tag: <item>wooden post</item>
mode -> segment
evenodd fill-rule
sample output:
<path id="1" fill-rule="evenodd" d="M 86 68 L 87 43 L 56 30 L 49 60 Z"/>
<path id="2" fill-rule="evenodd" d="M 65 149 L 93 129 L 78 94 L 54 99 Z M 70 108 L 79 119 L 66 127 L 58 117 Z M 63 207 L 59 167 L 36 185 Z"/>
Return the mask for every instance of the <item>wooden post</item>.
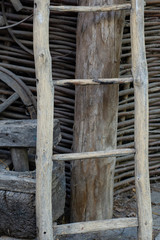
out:
<path id="1" fill-rule="evenodd" d="M 11 148 L 11 155 L 14 168 L 15 171 L 22 172 L 29 171 L 29 165 L 28 154 L 28 150 L 24 148 Z"/>
<path id="2" fill-rule="evenodd" d="M 132 70 L 134 79 L 135 99 L 135 147 L 136 151 L 135 160 L 135 178 L 137 199 L 138 211 L 138 220 L 139 224 L 138 233 L 138 240 L 152 240 L 152 219 L 151 202 L 150 191 L 148 157 L 148 95 L 148 72 L 147 68 L 145 47 L 144 34 L 144 1 L 140 0 L 132 0 L 131 24 L 132 44 Z"/>
<path id="3" fill-rule="evenodd" d="M 124 12 L 93 13 L 83 13 L 79 14 L 77 36 L 77 48 L 76 71 L 76 79 L 88 79 L 109 78 L 117 78 L 119 75 L 121 44 L 124 20 Z M 116 149 L 117 145 L 117 123 L 118 101 L 118 85 L 102 86 L 76 86 L 75 103 L 75 115 L 74 138 L 74 152 L 81 152 L 100 151 Z M 110 157 L 109 159 L 105 159 L 98 161 L 94 159 L 78 161 L 72 163 L 72 190 L 71 219 L 72 222 L 104 219 L 108 218 L 112 218 L 113 206 L 113 191 L 114 179 L 115 157 Z M 96 0 L 92 1 L 88 0 L 79 1 L 81 6 L 101 6 L 109 4 L 123 3 L 123 1 L 115 0 Z"/>
<path id="4" fill-rule="evenodd" d="M 38 113 L 37 122 L 37 149 L 36 172 L 36 209 L 37 231 L 38 239 L 42 240 L 53 240 L 52 217 L 52 203 L 51 199 L 52 179 L 52 157 L 53 135 L 53 118 L 54 100 L 52 76 L 51 58 L 49 48 L 49 10 L 50 0 L 35 0 L 34 3 L 34 52 L 36 72 L 37 84 L 37 115 Z"/>

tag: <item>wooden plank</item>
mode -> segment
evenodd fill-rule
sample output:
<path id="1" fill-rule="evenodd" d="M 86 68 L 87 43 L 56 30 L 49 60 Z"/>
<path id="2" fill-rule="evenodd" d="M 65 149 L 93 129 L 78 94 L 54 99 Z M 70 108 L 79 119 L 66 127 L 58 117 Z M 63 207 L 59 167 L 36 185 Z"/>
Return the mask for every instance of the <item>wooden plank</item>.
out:
<path id="1" fill-rule="evenodd" d="M 54 227 L 55 234 L 58 235 L 68 235 L 77 234 L 92 233 L 100 231 L 104 231 L 109 230 L 122 228 L 137 227 L 138 225 L 138 223 L 137 218 L 120 218 L 118 219 L 112 219 L 106 220 L 92 221 L 76 223 L 62 225 L 58 225 Z"/>
<path id="2" fill-rule="evenodd" d="M 10 0 L 14 7 L 17 12 L 23 9 L 23 6 L 21 2 L 19 1 L 21 0 Z"/>
<path id="3" fill-rule="evenodd" d="M 0 147 L 12 147 L 10 148 L 17 147 L 27 147 L 25 148 L 32 147 L 36 147 L 36 142 L 37 138 L 36 133 L 37 135 L 37 120 L 35 119 L 31 120 L 1 120 L 0 123 Z M 59 142 L 61 140 L 60 125 L 59 120 L 55 119 L 54 122 L 54 128 L 52 132 L 54 132 L 54 139 L 53 143 L 55 147 Z"/>
<path id="4" fill-rule="evenodd" d="M 34 172 L 31 174 L 27 173 L 23 173 L 23 175 L 19 173 L 13 172 L 13 173 L 9 171 L 3 171 L 5 172 L 0 172 L 0 190 L 15 192 L 30 193 L 35 193 L 35 188 L 36 180 L 34 179 L 33 178 L 35 174 Z"/>
<path id="5" fill-rule="evenodd" d="M 51 58 L 49 48 L 49 10 L 50 0 L 34 0 L 34 21 L 33 25 L 34 31 L 33 30 L 34 42 L 34 49 L 35 65 L 37 84 L 37 120 L 38 118 L 37 127 L 37 153 L 36 176 L 36 219 L 38 239 L 44 240 L 53 239 L 53 231 L 52 226 L 53 222 L 52 215 L 52 191 L 51 193 L 52 185 L 52 157 L 53 135 L 53 123 L 54 101 L 54 92 L 52 77 L 52 69 Z"/>
<path id="6" fill-rule="evenodd" d="M 152 216 L 151 203 L 150 188 L 149 175 L 148 152 L 148 128 L 149 130 L 148 121 L 148 72 L 147 68 L 145 47 L 144 32 L 144 2 L 141 0 L 132 0 L 131 23 L 132 63 L 132 71 L 134 79 L 135 110 L 135 147 L 136 151 L 135 158 L 135 175 L 136 191 L 138 211 L 138 226 L 139 224 L 138 233 L 138 239 L 141 240 L 143 239 L 148 240 L 152 240 Z"/>
<path id="7" fill-rule="evenodd" d="M 112 5 L 96 6 L 50 6 L 50 10 L 52 11 L 65 12 L 102 12 L 115 11 L 126 10 L 130 10 L 131 8 L 131 4 L 116 4 Z"/>
<path id="8" fill-rule="evenodd" d="M 70 161 L 79 160 L 99 158 L 115 157 L 118 156 L 124 156 L 126 155 L 135 153 L 135 150 L 133 149 L 118 149 L 116 150 L 101 151 L 91 152 L 78 153 L 66 154 L 58 154 L 53 156 L 53 160 L 58 161 Z"/>
<path id="9" fill-rule="evenodd" d="M 28 153 L 26 148 L 31 147 L 36 147 L 37 122 L 37 120 L 3 120 L 1 121 L 0 122 L 0 147 L 10 147 L 11 149 L 11 156 L 13 163 L 15 171 L 21 172 L 25 171 L 29 171 Z M 53 143 L 55 147 L 58 144 L 61 139 L 60 129 L 60 125 L 58 120 L 54 120 L 54 139 Z"/>
<path id="10" fill-rule="evenodd" d="M 133 82 L 133 78 L 112 78 L 108 79 L 102 78 L 104 79 L 72 79 L 58 80 L 54 81 L 54 85 L 60 86 L 77 85 L 93 85 L 110 84 L 122 84 L 126 83 Z"/>

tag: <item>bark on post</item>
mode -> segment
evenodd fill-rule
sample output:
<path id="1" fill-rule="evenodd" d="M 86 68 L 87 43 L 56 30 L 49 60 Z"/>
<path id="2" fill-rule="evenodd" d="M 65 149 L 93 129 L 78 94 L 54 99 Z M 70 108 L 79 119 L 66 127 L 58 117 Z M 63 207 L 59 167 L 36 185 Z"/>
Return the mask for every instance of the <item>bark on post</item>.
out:
<path id="1" fill-rule="evenodd" d="M 119 12 L 99 13 L 83 13 L 79 14 L 78 22 L 77 41 L 76 78 L 81 79 L 114 78 L 119 76 L 120 54 L 124 20 L 124 12 L 118 11 Z M 111 149 L 115 149 L 117 145 L 117 122 L 118 100 L 118 85 L 103 86 L 76 86 L 75 113 L 74 140 L 74 152 L 82 152 L 97 151 Z M 81 161 L 73 162 L 72 167 L 72 193 L 71 216 L 71 222 L 111 218 L 113 209 L 113 190 L 114 178 L 115 158 L 110 158 L 110 165 L 106 159 L 98 161 L 93 159 Z M 120 4 L 124 1 L 116 0 L 83 0 L 79 2 L 83 6 L 91 6 L 109 4 Z"/>
<path id="2" fill-rule="evenodd" d="M 136 152 L 135 159 L 135 178 L 137 199 L 138 211 L 138 223 L 139 227 L 138 234 L 138 240 L 152 240 L 152 216 L 151 203 L 150 190 L 149 175 L 148 152 L 148 131 L 149 127 L 148 122 L 149 115 L 148 108 L 148 72 L 147 68 L 145 47 L 144 32 L 144 1 L 140 0 L 132 0 L 131 26 L 132 42 L 132 71 L 134 79 L 135 107 L 135 148 Z"/>
<path id="3" fill-rule="evenodd" d="M 51 199 L 52 179 L 52 157 L 53 135 L 53 94 L 52 70 L 51 63 L 51 58 L 49 48 L 49 10 L 50 0 L 35 0 L 34 3 L 34 51 L 36 72 L 37 84 L 37 111 L 38 115 L 37 124 L 37 150 L 36 173 L 36 209 L 37 231 L 38 239 L 43 240 L 53 239 L 52 218 L 52 203 Z"/>

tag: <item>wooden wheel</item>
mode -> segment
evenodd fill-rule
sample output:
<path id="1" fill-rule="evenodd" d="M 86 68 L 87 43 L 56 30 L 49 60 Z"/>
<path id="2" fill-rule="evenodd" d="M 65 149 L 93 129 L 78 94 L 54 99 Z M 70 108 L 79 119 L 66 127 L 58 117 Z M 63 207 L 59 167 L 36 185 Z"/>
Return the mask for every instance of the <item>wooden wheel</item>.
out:
<path id="1" fill-rule="evenodd" d="M 14 93 L 1 104 L 0 105 L 0 113 L 1 113 L 17 100 L 19 98 L 20 98 L 28 111 L 32 119 L 36 118 L 36 102 L 35 98 L 29 89 L 23 82 L 22 80 L 10 71 L 2 67 L 0 67 L 0 80 L 13 90 L 16 93 Z M 28 171 L 29 169 L 28 152 L 27 148 L 18 148 L 18 146 L 15 148 L 11 148 L 11 156 L 13 163 L 15 171 Z"/>
<path id="2" fill-rule="evenodd" d="M 17 100 L 19 98 L 20 98 L 28 111 L 32 119 L 36 118 L 36 100 L 34 96 L 30 90 L 27 85 L 25 85 L 23 81 L 17 76 L 10 71 L 2 67 L 0 67 L 0 81 L 1 81 L 11 88 L 11 89 L 16 92 L 14 93 L 2 103 L 0 105 L 0 113 L 1 113 Z"/>

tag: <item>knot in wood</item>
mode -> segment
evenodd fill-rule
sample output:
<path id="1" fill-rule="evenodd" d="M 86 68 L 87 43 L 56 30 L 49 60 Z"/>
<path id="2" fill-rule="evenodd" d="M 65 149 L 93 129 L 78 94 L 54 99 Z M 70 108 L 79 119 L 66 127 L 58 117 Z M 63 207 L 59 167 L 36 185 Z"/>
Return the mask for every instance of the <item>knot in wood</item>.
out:
<path id="1" fill-rule="evenodd" d="M 42 52 L 38 55 L 42 58 L 44 58 L 45 54 L 46 53 Z"/>
<path id="2" fill-rule="evenodd" d="M 43 50 L 39 52 L 39 58 L 40 62 L 44 64 L 46 61 L 47 63 L 47 55 L 48 57 L 47 51 Z"/>
<path id="3" fill-rule="evenodd" d="M 144 84 L 143 80 L 139 77 L 136 77 L 134 81 L 134 85 L 138 87 L 140 87 L 144 85 Z"/>

